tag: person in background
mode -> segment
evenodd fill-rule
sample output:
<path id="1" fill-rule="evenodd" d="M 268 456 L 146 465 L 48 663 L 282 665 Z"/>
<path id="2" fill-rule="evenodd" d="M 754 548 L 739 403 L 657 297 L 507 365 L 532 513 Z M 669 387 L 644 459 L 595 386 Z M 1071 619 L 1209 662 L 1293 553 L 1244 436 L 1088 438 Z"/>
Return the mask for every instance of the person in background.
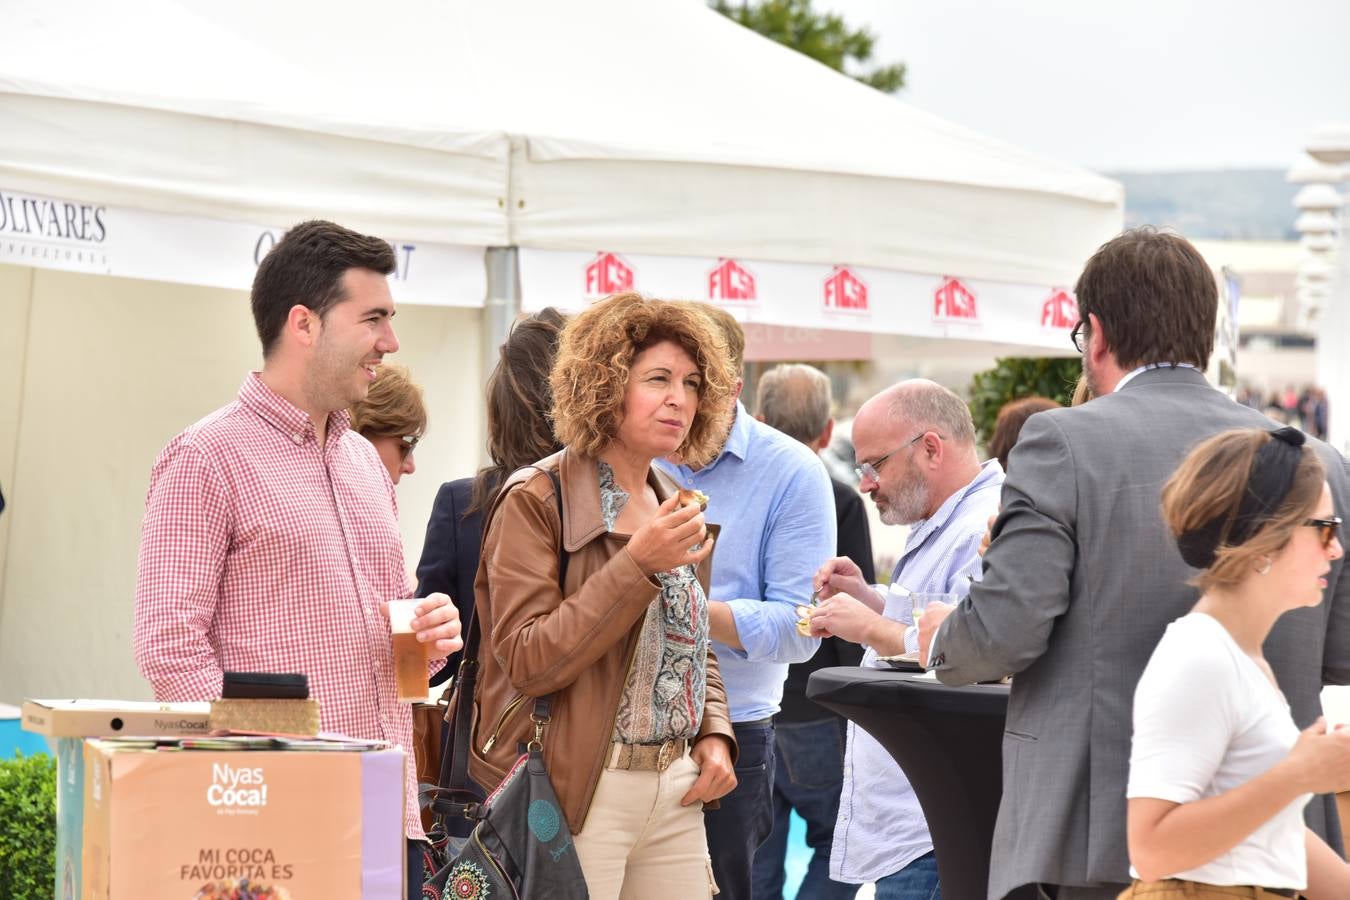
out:
<path id="1" fill-rule="evenodd" d="M 443 592 L 451 597 L 466 624 L 472 614 L 474 599 L 473 584 L 478 568 L 483 516 L 494 500 L 501 483 L 513 472 L 561 450 L 554 435 L 550 418 L 553 406 L 549 379 L 565 317 L 555 309 L 547 307 L 514 323 L 499 351 L 499 359 L 486 384 L 487 445 L 490 462 L 475 475 L 445 483 L 439 488 L 427 525 L 422 554 L 417 567 L 417 597 Z M 430 680 L 435 687 L 453 675 L 459 664 L 459 652 L 450 656 L 445 667 Z"/>
<path id="2" fill-rule="evenodd" d="M 918 645 L 909 592 L 964 595 L 981 567 L 977 550 L 988 518 L 997 508 L 1004 474 L 996 459 L 980 463 L 969 406 L 951 391 L 929 380 L 914 379 L 889 387 L 863 404 L 853 422 L 852 434 L 857 452 L 860 488 L 871 495 L 885 524 L 911 526 L 904 551 L 892 575 L 890 590 L 870 584 L 849 558 L 832 558 L 815 574 L 814 585 L 825 599 L 810 619 L 812 633 L 834 635 L 867 646 L 862 665 L 879 668 L 878 657 L 904 654 Z M 831 861 L 832 878 L 857 884 L 876 881 L 876 900 L 940 900 L 936 854 L 923 810 L 907 777 L 878 740 L 849 722 L 844 782 Z"/>
<path id="3" fill-rule="evenodd" d="M 707 586 L 714 546 L 698 502 L 686 502 L 652 460 L 677 452 L 692 461 L 706 461 L 719 447 L 736 375 L 707 318 L 688 307 L 627 292 L 598 301 L 572 319 L 563 332 L 551 378 L 554 426 L 565 449 L 509 476 L 485 517 L 482 556 L 475 585 L 482 640 L 468 773 L 477 784 L 494 791 L 518 760 L 520 741 L 538 740 L 592 900 L 647 897 L 708 898 L 714 895 L 702 808 L 733 789 L 736 747 L 711 635 Z M 550 717 L 536 731 L 533 698 L 551 697 Z"/>
<path id="4" fill-rule="evenodd" d="M 1194 606 L 1197 593 L 1185 583 L 1193 574 L 1179 554 L 1161 518 L 1160 489 L 1194 445 L 1232 427 L 1270 427 L 1264 418 L 1212 388 L 1203 373 L 1213 349 L 1218 301 L 1214 273 L 1194 247 L 1178 235 L 1141 227 L 1111 239 L 1087 261 L 1075 291 L 1082 319 L 1071 334 L 1094 398 L 1082 406 L 1039 413 L 1028 420 L 1010 457 L 1010 468 L 982 579 L 957 606 L 930 605 L 919 622 L 921 651 L 944 684 L 966 684 L 1013 675 L 1005 734 L 1003 791 L 992 846 L 989 895 L 1002 897 L 1028 883 L 1059 900 L 1114 900 L 1129 883 L 1125 799 L 1132 698 L 1140 673 L 1167 626 Z M 1350 582 L 1334 564 L 1326 604 L 1282 616 L 1265 651 L 1301 728 L 1318 718 L 1322 682 L 1350 682 Z M 1323 461 L 1335 502 L 1343 508 L 1350 496 L 1345 459 L 1325 444 L 1310 441 Z M 1333 846 L 1341 846 L 1334 799 L 1320 797 L 1307 806 L 1308 824 Z"/>
<path id="5" fill-rule="evenodd" d="M 1061 408 L 1061 404 L 1048 398 L 1037 396 L 1031 396 L 1010 401 L 1004 404 L 999 411 L 993 433 L 987 445 L 987 452 L 990 457 L 997 459 L 1003 469 L 1007 471 L 1008 457 L 1026 420 L 1033 414 L 1049 409 Z"/>
<path id="6" fill-rule="evenodd" d="M 304 673 L 321 708 L 322 730 L 390 743 L 407 751 L 403 831 L 407 836 L 409 896 L 421 893 L 423 829 L 418 812 L 410 706 L 397 702 L 392 647 L 385 601 L 409 596 L 393 486 L 374 447 L 351 430 L 348 408 L 366 397 L 384 356 L 398 350 L 388 279 L 396 261 L 388 242 L 322 220 L 295 225 L 269 252 L 257 270 L 251 293 L 252 310 L 263 353 L 263 371 L 248 373 L 235 401 L 188 428 L 163 449 L 152 469 L 141 536 L 135 601 L 134 650 L 137 665 L 161 702 L 207 701 L 220 698 L 224 671 Z M 412 623 L 433 667 L 461 645 L 457 611 L 448 597 L 440 593 L 421 600 Z"/>
<path id="7" fill-rule="evenodd" d="M 1300 734 L 1262 648 L 1274 624 L 1287 613 L 1321 605 L 1331 564 L 1344 554 L 1324 466 L 1299 430 L 1287 427 L 1274 432 L 1257 429 L 1230 430 L 1207 440 L 1190 453 L 1162 490 L 1162 515 L 1183 559 L 1199 573 L 1190 580 L 1202 593 L 1190 612 L 1168 625 L 1135 687 L 1127 799 L 1128 843 L 1133 883 L 1120 898 L 1209 898 L 1294 896 L 1297 891 L 1310 900 L 1350 898 L 1350 867 L 1304 822 L 1303 809 L 1314 794 L 1350 789 L 1350 728 L 1328 729 L 1321 717 Z"/>
<path id="8" fill-rule="evenodd" d="M 415 472 L 414 450 L 427 429 L 428 419 L 421 387 L 412 381 L 407 367 L 383 362 L 376 372 L 376 379 L 365 398 L 350 406 L 351 429 L 373 444 L 393 483 L 398 484 L 402 475 Z"/>
<path id="9" fill-rule="evenodd" d="M 835 637 L 827 637 L 811 660 L 789 666 L 779 713 L 775 720 L 774 824 L 772 832 L 755 854 L 753 895 L 756 900 L 782 900 L 790 815 L 794 809 L 806 823 L 806 840 L 813 854 L 797 894 L 803 900 L 845 900 L 855 896 L 859 886 L 830 880 L 829 863 L 843 775 L 845 720 L 806 698 L 805 690 L 810 673 L 822 668 L 860 665 L 863 653 L 860 645 Z M 833 431 L 831 384 L 826 374 L 808 365 L 779 365 L 765 372 L 758 381 L 756 418 L 820 453 L 829 444 Z M 838 555 L 853 559 L 868 582 L 875 581 L 869 527 L 861 494 L 852 486 L 831 478 L 835 501 Z"/>
<path id="10" fill-rule="evenodd" d="M 707 460 L 662 459 L 656 464 L 682 486 L 705 493 L 709 521 L 726 524 L 714 573 L 709 608 L 713 641 L 725 683 L 739 751 L 737 788 L 704 817 L 720 900 L 750 900 L 754 854 L 773 828 L 774 725 L 789 664 L 805 661 L 815 654 L 820 639 L 798 633 L 796 607 L 811 597 L 810 574 L 803 561 L 828 559 L 836 547 L 833 491 L 821 458 L 799 442 L 754 419 L 737 399 L 743 386 L 744 332 L 729 312 L 705 303 L 683 304 L 711 321 L 731 360 L 737 377 L 725 411 L 734 417 L 715 458 Z"/>
<path id="11" fill-rule="evenodd" d="M 1075 385 L 1070 404 L 1071 407 L 1081 406 L 1091 400 L 1093 396 L 1086 376 L 1080 376 Z"/>

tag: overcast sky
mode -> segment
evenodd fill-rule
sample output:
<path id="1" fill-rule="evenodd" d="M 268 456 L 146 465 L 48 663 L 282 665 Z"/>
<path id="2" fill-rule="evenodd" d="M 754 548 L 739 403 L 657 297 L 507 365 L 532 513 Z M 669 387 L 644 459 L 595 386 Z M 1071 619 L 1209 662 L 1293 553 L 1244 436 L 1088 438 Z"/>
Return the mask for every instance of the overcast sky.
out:
<path id="1" fill-rule="evenodd" d="M 867 24 L 879 38 L 875 59 L 908 64 L 908 84 L 899 98 L 951 120 L 1048 156 L 1100 170 L 1150 171 L 1247 167 L 1288 167 L 1315 126 L 1330 121 L 1350 121 L 1350 0 L 1128 0 L 816 0 L 816 8 L 842 12 L 851 25 Z"/>

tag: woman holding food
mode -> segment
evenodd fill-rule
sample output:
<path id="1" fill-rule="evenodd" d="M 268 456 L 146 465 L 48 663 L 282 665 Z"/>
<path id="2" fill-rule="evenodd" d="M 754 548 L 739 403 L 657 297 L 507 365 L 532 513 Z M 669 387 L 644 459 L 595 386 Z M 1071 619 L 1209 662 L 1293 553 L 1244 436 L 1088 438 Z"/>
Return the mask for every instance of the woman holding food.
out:
<path id="1" fill-rule="evenodd" d="M 1350 897 L 1350 867 L 1304 824 L 1303 809 L 1311 795 L 1350 788 L 1350 729 L 1329 730 L 1321 719 L 1300 734 L 1261 648 L 1282 614 L 1320 604 L 1331 564 L 1342 556 L 1339 527 L 1322 463 L 1295 428 L 1270 432 L 1256 429 L 1225 432 L 1196 447 L 1163 490 L 1163 516 L 1185 561 L 1201 571 L 1192 582 L 1203 592 L 1192 612 L 1170 624 L 1138 682 L 1134 702 L 1134 729 L 1128 786 L 1128 846 L 1135 882 L 1120 898 L 1205 898 L 1305 896 L 1313 900 Z"/>
<path id="2" fill-rule="evenodd" d="M 552 375 L 555 432 L 564 450 L 508 478 L 489 513 L 475 591 L 483 635 L 469 775 L 489 789 L 500 783 L 518 757 L 519 744 L 534 738 L 533 699 L 551 695 L 550 717 L 541 734 L 544 757 L 592 897 L 709 897 L 713 890 L 701 809 L 735 787 L 733 733 L 715 657 L 709 647 L 707 586 L 714 543 L 695 499 L 683 503 L 674 485 L 651 465 L 654 459 L 674 454 L 695 461 L 708 461 L 718 449 L 736 379 L 723 342 L 697 308 L 624 293 L 605 298 L 571 320 L 563 333 Z"/>

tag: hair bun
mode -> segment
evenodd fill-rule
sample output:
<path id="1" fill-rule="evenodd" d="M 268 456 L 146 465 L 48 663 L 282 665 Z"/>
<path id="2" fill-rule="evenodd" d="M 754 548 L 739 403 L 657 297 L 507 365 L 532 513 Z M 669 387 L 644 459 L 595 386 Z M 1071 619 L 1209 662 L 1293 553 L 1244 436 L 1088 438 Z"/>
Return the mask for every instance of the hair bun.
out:
<path id="1" fill-rule="evenodd" d="M 1293 447 L 1301 447 L 1305 444 L 1307 439 L 1305 433 L 1299 429 L 1292 426 L 1285 426 L 1274 431 L 1270 432 L 1272 438 L 1277 439 Z"/>

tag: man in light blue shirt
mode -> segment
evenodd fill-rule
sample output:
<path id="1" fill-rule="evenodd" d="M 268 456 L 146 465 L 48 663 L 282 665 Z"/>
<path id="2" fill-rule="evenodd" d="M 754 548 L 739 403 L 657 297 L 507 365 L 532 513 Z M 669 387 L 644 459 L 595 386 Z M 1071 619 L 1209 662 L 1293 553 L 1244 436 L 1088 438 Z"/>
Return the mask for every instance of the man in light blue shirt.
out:
<path id="1" fill-rule="evenodd" d="M 815 582 L 828 597 L 812 617 L 812 632 L 838 636 L 867 646 L 862 666 L 877 666 L 877 657 L 903 653 L 917 648 L 909 592 L 965 595 L 980 569 L 979 545 L 990 517 L 997 512 L 1004 474 L 996 459 L 980 465 L 970 411 L 959 397 L 934 382 L 916 379 L 893 386 L 865 403 L 853 421 L 853 434 L 861 489 L 872 496 L 885 523 L 912 527 L 889 589 L 864 583 L 856 565 L 845 556 L 828 561 L 816 574 Z M 842 792 L 831 857 L 831 879 L 855 884 L 876 881 L 876 900 L 934 900 L 939 897 L 936 861 L 923 812 L 910 783 L 888 752 L 872 737 L 849 722 Z"/>
<path id="2" fill-rule="evenodd" d="M 736 790 L 720 799 L 720 808 L 704 815 L 719 900 L 750 900 L 753 853 L 773 829 L 772 778 L 775 765 L 772 716 L 778 711 L 789 664 L 809 660 L 820 641 L 798 634 L 796 608 L 812 596 L 812 571 L 836 551 L 836 521 L 832 487 L 823 464 L 807 446 L 754 419 L 737 400 L 734 421 L 718 458 L 698 470 L 664 459 L 657 464 L 682 486 L 702 491 L 708 498 L 706 521 L 722 525 L 714 555 L 709 608 L 710 630 L 728 700 L 739 751 Z M 700 304 L 725 336 L 738 371 L 743 361 L 744 337 L 739 325 L 726 311 Z"/>

